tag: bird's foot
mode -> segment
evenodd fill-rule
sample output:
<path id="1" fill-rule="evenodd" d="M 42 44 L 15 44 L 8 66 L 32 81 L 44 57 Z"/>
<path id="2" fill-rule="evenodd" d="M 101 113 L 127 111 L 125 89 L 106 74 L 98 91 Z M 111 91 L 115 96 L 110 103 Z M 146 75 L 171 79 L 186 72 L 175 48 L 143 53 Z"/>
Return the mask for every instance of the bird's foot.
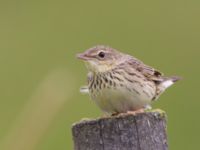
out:
<path id="1" fill-rule="evenodd" d="M 140 113 L 144 113 L 146 111 L 144 110 L 146 109 L 142 108 L 134 111 L 129 111 L 121 113 L 117 112 L 111 114 L 111 116 L 123 116 L 128 114 L 135 115 Z"/>
<path id="2" fill-rule="evenodd" d="M 142 108 L 134 111 L 127 111 L 127 114 L 130 114 L 135 115 L 140 113 L 144 113 L 146 111 L 144 110 L 146 109 Z"/>

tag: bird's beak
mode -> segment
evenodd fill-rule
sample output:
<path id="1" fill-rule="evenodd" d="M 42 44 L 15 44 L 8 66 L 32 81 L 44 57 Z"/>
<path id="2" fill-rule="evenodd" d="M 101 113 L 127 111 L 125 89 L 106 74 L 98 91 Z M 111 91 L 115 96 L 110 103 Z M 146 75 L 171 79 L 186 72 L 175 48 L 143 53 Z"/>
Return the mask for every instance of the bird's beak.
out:
<path id="1" fill-rule="evenodd" d="M 76 56 L 77 58 L 85 61 L 89 60 L 89 57 L 84 53 L 78 53 Z"/>

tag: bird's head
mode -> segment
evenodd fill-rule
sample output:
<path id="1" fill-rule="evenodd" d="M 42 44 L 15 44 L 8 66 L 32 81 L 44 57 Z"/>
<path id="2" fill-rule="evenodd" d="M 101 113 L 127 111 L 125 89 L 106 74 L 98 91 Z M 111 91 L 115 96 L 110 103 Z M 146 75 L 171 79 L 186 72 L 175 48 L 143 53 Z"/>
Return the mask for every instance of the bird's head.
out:
<path id="1" fill-rule="evenodd" d="M 96 73 L 100 72 L 104 72 L 109 70 L 113 68 L 118 64 L 121 59 L 123 55 L 123 54 L 114 49 L 109 47 L 103 46 L 99 45 L 101 46 L 96 46 L 89 49 L 82 53 L 78 54 L 77 53 L 77 58 L 78 58 L 85 61 L 86 63 L 86 65 L 89 71 L 96 72 Z"/>

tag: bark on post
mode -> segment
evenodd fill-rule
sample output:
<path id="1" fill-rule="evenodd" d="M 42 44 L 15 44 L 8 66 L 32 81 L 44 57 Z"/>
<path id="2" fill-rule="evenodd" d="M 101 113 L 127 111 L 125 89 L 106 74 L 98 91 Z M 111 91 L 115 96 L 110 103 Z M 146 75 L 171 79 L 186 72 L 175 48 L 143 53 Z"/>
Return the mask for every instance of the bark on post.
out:
<path id="1" fill-rule="evenodd" d="M 74 149 L 77 150 L 167 150 L 168 148 L 167 142 L 166 127 L 166 116 L 164 112 L 160 110 L 157 110 L 143 113 L 139 113 L 135 115 L 128 114 L 124 114 L 119 116 L 104 118 L 93 120 L 84 120 L 80 122 L 73 125 L 72 130 L 73 137 L 74 143 Z"/>

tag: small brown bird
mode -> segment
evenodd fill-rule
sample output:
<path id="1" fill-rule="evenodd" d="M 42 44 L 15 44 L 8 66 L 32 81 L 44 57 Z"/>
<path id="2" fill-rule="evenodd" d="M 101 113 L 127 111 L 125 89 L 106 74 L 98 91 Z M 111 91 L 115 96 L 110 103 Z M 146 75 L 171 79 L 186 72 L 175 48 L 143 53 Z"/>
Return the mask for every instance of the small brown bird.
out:
<path id="1" fill-rule="evenodd" d="M 86 88 L 81 90 L 88 91 L 89 95 L 104 112 L 113 114 L 114 113 L 123 113 L 131 111 L 136 111 L 150 106 L 150 103 L 155 100 L 170 86 L 181 78 L 175 76 L 173 77 L 167 77 L 163 76 L 160 72 L 153 68 L 145 64 L 141 61 L 127 54 L 122 53 L 110 47 L 100 45 L 91 48 L 87 50 L 83 53 L 77 55 L 78 58 L 84 60 L 89 71 L 88 76 L 88 84 Z"/>

